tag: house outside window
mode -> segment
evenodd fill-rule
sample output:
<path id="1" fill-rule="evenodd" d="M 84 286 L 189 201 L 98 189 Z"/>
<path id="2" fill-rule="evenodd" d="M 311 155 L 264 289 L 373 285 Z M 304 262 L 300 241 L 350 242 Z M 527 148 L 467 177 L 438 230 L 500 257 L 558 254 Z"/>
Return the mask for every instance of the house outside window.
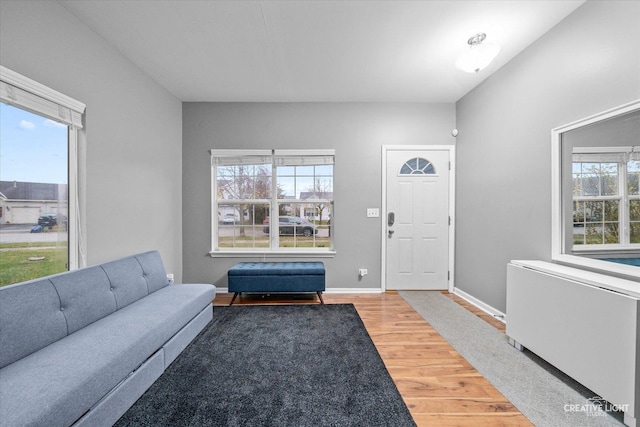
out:
<path id="1" fill-rule="evenodd" d="M 211 150 L 212 174 L 212 255 L 228 253 L 249 252 L 265 253 L 270 252 L 281 254 L 286 252 L 301 253 L 328 253 L 333 251 L 332 221 L 333 217 L 333 168 L 335 155 L 333 150 Z"/>
<path id="2" fill-rule="evenodd" d="M 26 281 L 76 268 L 82 265 L 78 235 L 79 229 L 77 202 L 77 132 L 82 126 L 83 104 L 8 69 L 0 65 L 0 281 L 0 286 Z"/>
<path id="3" fill-rule="evenodd" d="M 605 153 L 591 152 L 598 150 L 583 149 L 573 155 L 572 173 L 573 177 L 573 251 L 588 250 L 598 250 L 613 251 L 637 247 L 640 243 L 640 147 L 620 147 L 615 150 L 609 150 Z"/>

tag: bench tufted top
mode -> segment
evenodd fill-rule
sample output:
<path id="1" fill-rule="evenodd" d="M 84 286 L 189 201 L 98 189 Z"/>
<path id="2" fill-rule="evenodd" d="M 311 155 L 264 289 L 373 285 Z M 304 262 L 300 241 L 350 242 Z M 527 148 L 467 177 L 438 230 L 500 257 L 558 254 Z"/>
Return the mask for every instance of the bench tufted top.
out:
<path id="1" fill-rule="evenodd" d="M 242 262 L 233 266 L 228 272 L 228 276 L 273 276 L 296 275 L 304 275 L 325 276 L 325 270 L 323 262 Z"/>

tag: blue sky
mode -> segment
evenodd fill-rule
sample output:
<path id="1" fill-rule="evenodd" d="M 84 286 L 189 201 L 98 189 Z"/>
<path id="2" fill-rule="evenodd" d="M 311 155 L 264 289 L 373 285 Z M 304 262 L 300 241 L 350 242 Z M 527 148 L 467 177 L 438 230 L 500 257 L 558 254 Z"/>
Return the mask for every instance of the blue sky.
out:
<path id="1" fill-rule="evenodd" d="M 53 121 L 47 118 L 4 104 L 0 102 L 0 181 L 13 181 L 67 184 L 67 149 L 68 145 L 67 126 Z"/>

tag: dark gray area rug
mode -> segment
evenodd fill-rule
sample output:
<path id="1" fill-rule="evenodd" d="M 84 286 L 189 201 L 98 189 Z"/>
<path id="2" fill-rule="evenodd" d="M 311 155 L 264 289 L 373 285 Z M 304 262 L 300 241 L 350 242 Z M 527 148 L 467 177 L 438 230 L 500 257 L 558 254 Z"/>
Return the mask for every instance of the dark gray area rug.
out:
<path id="1" fill-rule="evenodd" d="M 247 306 L 215 307 L 213 320 L 118 422 L 118 426 L 415 426 L 408 410 L 353 305 L 281 305 L 277 306 Z"/>

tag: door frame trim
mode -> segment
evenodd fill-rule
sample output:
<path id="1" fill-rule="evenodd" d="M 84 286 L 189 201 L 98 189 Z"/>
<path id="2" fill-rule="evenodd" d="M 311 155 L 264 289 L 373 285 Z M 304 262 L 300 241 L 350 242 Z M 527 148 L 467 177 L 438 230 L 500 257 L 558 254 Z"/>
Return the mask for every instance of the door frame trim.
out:
<path id="1" fill-rule="evenodd" d="M 450 166 L 449 173 L 449 216 L 451 221 L 448 232 L 449 243 L 448 266 L 449 275 L 448 286 L 448 292 L 454 292 L 455 265 L 455 175 L 456 158 L 454 145 L 381 145 L 382 168 L 381 221 L 381 288 L 383 292 L 387 289 L 386 277 L 386 261 L 387 257 L 386 252 L 386 229 L 387 207 L 386 203 L 387 191 L 387 152 L 392 151 L 449 151 Z"/>

